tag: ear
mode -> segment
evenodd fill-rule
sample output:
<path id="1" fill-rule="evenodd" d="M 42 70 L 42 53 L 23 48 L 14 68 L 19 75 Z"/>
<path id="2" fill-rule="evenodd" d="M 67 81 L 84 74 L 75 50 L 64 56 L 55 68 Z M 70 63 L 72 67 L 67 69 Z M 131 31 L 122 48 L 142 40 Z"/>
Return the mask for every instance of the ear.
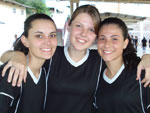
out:
<path id="1" fill-rule="evenodd" d="M 27 39 L 24 35 L 21 37 L 21 41 L 24 45 L 24 46 L 28 48 L 29 47 L 28 38 Z"/>
<path id="2" fill-rule="evenodd" d="M 129 40 L 127 38 L 124 42 L 124 44 L 123 48 L 125 49 L 127 46 L 129 42 Z"/>
<path id="3" fill-rule="evenodd" d="M 66 29 L 69 33 L 70 32 L 71 26 L 70 27 L 67 23 L 66 28 Z"/>

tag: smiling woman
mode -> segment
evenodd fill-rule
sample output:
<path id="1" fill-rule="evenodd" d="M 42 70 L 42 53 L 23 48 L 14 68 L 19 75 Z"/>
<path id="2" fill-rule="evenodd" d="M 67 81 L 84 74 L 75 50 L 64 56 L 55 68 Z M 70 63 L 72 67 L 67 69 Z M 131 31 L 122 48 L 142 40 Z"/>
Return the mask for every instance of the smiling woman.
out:
<path id="1" fill-rule="evenodd" d="M 47 86 L 45 86 L 46 80 L 46 74 L 45 69 L 41 67 L 44 64 L 45 60 L 51 58 L 53 55 L 55 51 L 57 44 L 56 32 L 56 28 L 55 24 L 52 19 L 48 16 L 44 14 L 35 14 L 28 17 L 25 22 L 24 28 L 24 32 L 21 37 L 17 39 L 15 44 L 14 47 L 15 50 L 24 52 L 25 55 L 28 62 L 27 69 L 27 75 L 28 75 L 26 84 L 22 84 L 21 88 L 13 87 L 7 82 L 8 72 L 7 72 L 5 77 L 3 78 L 0 76 L 0 113 L 29 113 L 39 113 L 43 112 L 45 95 L 46 95 Z M 0 67 L 0 74 L 2 73 L 2 70 L 5 65 L 5 64 Z"/>
<path id="2" fill-rule="evenodd" d="M 95 92 L 96 92 L 102 66 L 102 59 L 98 54 L 96 50 L 90 50 L 89 48 L 92 44 L 98 35 L 100 22 L 100 15 L 98 11 L 94 6 L 88 5 L 84 5 L 77 8 L 72 15 L 67 28 L 68 31 L 70 42 L 66 47 L 57 47 L 56 51 L 52 59 L 46 61 L 44 65 L 47 71 L 47 83 L 48 87 L 47 94 L 45 110 L 45 113 L 93 113 L 93 104 L 95 101 Z M 12 84 L 15 84 L 18 76 L 16 72 L 20 72 L 19 79 L 19 85 L 23 77 L 20 73 L 24 73 L 25 68 L 19 68 L 22 66 L 26 67 L 27 66 L 23 63 L 27 61 L 24 56 L 21 52 L 12 52 L 13 54 L 8 64 L 4 70 L 5 71 L 8 67 L 13 66 L 13 70 L 11 71 L 10 76 L 14 73 L 13 80 L 16 81 Z M 11 63 L 14 61 L 16 63 Z M 18 63 L 19 60 L 19 65 Z"/>
<path id="3" fill-rule="evenodd" d="M 101 74 L 101 78 L 99 84 L 98 90 L 96 95 L 97 99 L 97 105 L 98 109 L 97 113 L 149 113 L 150 111 L 150 88 L 144 88 L 142 84 L 141 83 L 141 79 L 138 81 L 136 81 L 137 67 L 138 62 L 139 64 L 140 58 L 136 56 L 136 51 L 131 42 L 131 38 L 129 36 L 127 27 L 123 21 L 118 18 L 108 18 L 104 20 L 103 20 L 101 24 L 100 25 L 100 29 L 98 37 L 98 51 L 100 55 L 101 55 L 107 66 L 103 71 Z M 142 74 L 142 79 L 144 75 L 144 71 Z"/>

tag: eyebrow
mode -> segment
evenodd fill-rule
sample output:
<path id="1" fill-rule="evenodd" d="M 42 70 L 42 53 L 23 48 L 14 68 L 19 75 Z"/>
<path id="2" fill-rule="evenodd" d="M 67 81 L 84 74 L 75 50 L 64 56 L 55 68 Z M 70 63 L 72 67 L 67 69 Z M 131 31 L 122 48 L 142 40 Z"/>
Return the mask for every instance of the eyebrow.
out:
<path id="1" fill-rule="evenodd" d="M 39 33 L 43 34 L 44 33 L 40 31 L 36 31 L 35 33 Z M 57 31 L 52 31 L 54 32 L 50 32 L 50 34 L 57 33 Z"/>
<path id="2" fill-rule="evenodd" d="M 121 37 L 118 35 L 113 35 L 110 37 Z"/>

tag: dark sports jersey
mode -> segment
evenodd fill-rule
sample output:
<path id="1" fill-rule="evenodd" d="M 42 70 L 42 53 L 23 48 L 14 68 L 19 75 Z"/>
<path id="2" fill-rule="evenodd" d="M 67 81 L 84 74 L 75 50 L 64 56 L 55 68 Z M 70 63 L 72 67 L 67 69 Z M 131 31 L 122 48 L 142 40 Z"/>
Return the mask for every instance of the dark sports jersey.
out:
<path id="1" fill-rule="evenodd" d="M 12 87 L 11 83 L 8 83 L 7 81 L 9 69 L 6 73 L 5 78 L 1 77 L 1 74 L 0 75 L 0 113 L 42 113 L 43 111 L 45 96 L 46 86 L 46 74 L 44 69 L 42 69 L 40 75 L 39 74 L 39 79 L 34 79 L 34 77 L 35 77 L 31 71 L 31 70 L 28 69 L 27 77 L 26 82 L 27 83 L 22 83 L 22 86 L 20 87 Z M 4 66 L 0 67 L 0 73 L 3 73 L 2 72 L 3 67 Z"/>
<path id="2" fill-rule="evenodd" d="M 73 62 L 69 56 L 67 52 L 66 48 L 61 47 L 57 47 L 55 54 L 52 59 L 50 71 L 48 81 L 48 92 L 46 106 L 45 110 L 46 109 L 45 113 L 91 113 L 92 111 L 92 107 L 94 98 L 94 94 L 96 89 L 97 82 L 100 71 L 101 59 L 96 50 L 87 51 L 88 54 L 82 60 L 77 63 Z"/>
<path id="3" fill-rule="evenodd" d="M 143 85 L 140 80 L 138 81 L 136 81 L 136 77 L 137 73 L 136 66 L 134 69 L 130 70 L 126 68 L 122 70 L 117 79 L 111 83 L 107 83 L 109 82 L 105 79 L 104 75 L 101 75 L 99 85 L 96 96 L 97 98 L 97 105 L 98 109 L 97 113 L 150 113 L 150 87 L 144 88 Z M 141 74 L 144 75 L 144 74 L 145 73 Z"/>

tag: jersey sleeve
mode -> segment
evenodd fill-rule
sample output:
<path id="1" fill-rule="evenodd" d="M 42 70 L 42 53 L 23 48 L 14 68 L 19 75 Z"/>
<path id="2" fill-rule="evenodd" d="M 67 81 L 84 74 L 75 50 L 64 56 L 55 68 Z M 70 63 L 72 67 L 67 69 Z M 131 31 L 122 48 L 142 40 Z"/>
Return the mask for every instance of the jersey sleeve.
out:
<path id="1" fill-rule="evenodd" d="M 9 97 L 2 94 L 0 94 L 0 113 L 8 113 L 9 108 L 11 105 L 12 99 Z"/>
<path id="2" fill-rule="evenodd" d="M 8 108 L 12 106 L 13 102 L 17 97 L 18 99 L 18 97 L 20 93 L 20 88 L 16 87 L 12 87 L 11 83 L 8 83 L 7 80 L 9 71 L 8 69 L 4 77 L 2 77 L 2 72 L 3 66 L 1 66 L 0 69 L 0 113 L 4 113 L 8 111 L 6 110 L 10 109 Z"/>

